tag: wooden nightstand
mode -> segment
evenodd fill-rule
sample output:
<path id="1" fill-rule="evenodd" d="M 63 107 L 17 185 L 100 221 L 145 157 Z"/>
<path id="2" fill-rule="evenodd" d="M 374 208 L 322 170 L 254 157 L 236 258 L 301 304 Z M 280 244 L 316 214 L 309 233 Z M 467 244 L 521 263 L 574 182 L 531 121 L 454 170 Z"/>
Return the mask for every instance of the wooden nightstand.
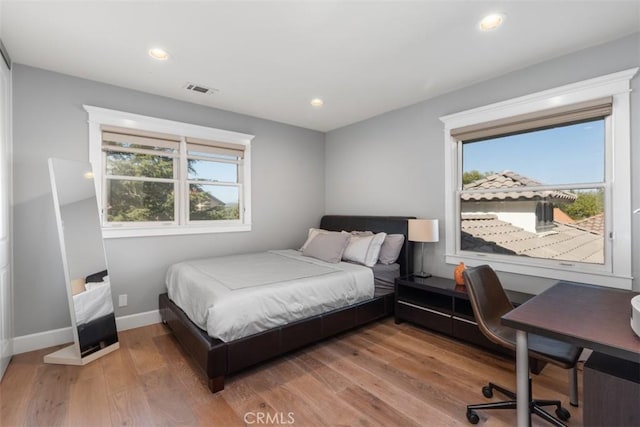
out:
<path id="1" fill-rule="evenodd" d="M 459 286 L 451 279 L 434 276 L 427 278 L 408 276 L 395 279 L 395 323 L 407 321 L 492 350 L 505 353 L 504 349 L 488 340 L 481 332 L 477 325 L 465 286 Z M 516 306 L 533 297 L 533 295 L 512 291 L 507 291 L 508 296 L 512 303 Z"/>

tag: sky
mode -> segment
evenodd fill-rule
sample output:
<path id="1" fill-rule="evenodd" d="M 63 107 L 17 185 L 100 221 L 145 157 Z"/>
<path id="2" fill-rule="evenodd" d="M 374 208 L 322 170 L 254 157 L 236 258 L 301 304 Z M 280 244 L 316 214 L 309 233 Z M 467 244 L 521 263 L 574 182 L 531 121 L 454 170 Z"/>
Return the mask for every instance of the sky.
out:
<path id="1" fill-rule="evenodd" d="M 604 178 L 605 151 L 604 130 L 604 119 L 522 134 L 463 144 L 463 172 L 476 170 L 482 173 L 489 171 L 498 172 L 508 170 L 547 185 L 595 182 L 602 182 Z"/>
<path id="2" fill-rule="evenodd" d="M 192 160 L 189 167 L 193 168 L 195 173 L 189 172 L 189 179 L 201 179 L 214 180 L 224 182 L 237 182 L 237 165 L 235 164 L 208 161 Z M 221 186 L 203 185 L 202 189 L 226 204 L 239 202 L 238 197 L 238 188 Z"/>

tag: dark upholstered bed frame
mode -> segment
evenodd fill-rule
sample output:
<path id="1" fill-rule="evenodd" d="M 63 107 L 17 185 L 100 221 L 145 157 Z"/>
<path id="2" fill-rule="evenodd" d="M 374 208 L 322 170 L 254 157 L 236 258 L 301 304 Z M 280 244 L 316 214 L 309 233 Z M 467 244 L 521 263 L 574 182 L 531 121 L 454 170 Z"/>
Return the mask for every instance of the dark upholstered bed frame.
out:
<path id="1" fill-rule="evenodd" d="M 176 338 L 206 374 L 209 389 L 214 393 L 223 389 L 225 376 L 239 371 L 245 368 L 367 323 L 393 314 L 394 295 L 392 290 L 378 291 L 371 300 L 308 318 L 230 342 L 226 342 L 209 337 L 207 333 L 195 325 L 178 306 L 171 301 L 166 293 L 159 295 L 160 314 L 163 321 L 172 331 Z M 320 228 L 330 230 L 362 231 L 385 232 L 389 234 L 408 234 L 408 219 L 412 217 L 348 216 L 329 215 L 322 218 Z M 407 275 L 412 271 L 413 257 L 412 244 L 406 239 L 398 260 L 401 275 Z"/>

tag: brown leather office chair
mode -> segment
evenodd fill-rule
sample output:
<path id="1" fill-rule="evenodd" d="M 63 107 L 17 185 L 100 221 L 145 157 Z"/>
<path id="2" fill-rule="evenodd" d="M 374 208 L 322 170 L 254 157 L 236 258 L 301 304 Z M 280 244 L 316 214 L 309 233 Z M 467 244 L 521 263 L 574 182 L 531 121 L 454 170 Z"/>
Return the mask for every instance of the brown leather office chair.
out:
<path id="1" fill-rule="evenodd" d="M 494 270 L 489 265 L 483 265 L 478 267 L 466 269 L 464 273 L 465 282 L 476 320 L 481 331 L 489 340 L 499 345 L 515 351 L 516 345 L 516 330 L 502 325 L 501 317 L 513 308 Z M 570 402 L 573 406 L 578 406 L 576 362 L 582 350 L 574 345 L 553 339 L 533 334 L 528 334 L 529 357 L 554 364 L 569 370 Z M 492 397 L 494 389 L 509 397 L 510 401 L 494 402 L 467 406 L 467 420 L 475 425 L 480 420 L 475 410 L 482 409 L 516 409 L 516 394 L 511 391 L 497 385 L 490 383 L 481 390 L 486 398 Z M 558 426 L 566 426 L 563 422 L 570 418 L 570 412 L 562 407 L 560 401 L 544 400 L 537 400 L 532 398 L 529 411 Z M 557 418 L 546 412 L 542 406 L 555 406 Z M 531 379 L 528 387 L 531 395 Z"/>

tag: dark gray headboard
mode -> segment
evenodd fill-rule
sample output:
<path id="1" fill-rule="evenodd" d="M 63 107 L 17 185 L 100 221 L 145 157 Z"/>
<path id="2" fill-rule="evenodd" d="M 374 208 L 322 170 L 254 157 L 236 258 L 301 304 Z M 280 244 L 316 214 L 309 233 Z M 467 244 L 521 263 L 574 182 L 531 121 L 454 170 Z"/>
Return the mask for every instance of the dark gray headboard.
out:
<path id="1" fill-rule="evenodd" d="M 400 266 L 400 272 L 402 276 L 410 275 L 413 270 L 413 244 L 408 241 L 408 219 L 413 219 L 416 217 L 382 216 L 360 216 L 338 215 L 326 215 L 321 218 L 320 228 L 333 231 L 361 231 L 384 232 L 388 234 L 403 234 L 405 237 L 405 241 L 397 262 Z"/>

